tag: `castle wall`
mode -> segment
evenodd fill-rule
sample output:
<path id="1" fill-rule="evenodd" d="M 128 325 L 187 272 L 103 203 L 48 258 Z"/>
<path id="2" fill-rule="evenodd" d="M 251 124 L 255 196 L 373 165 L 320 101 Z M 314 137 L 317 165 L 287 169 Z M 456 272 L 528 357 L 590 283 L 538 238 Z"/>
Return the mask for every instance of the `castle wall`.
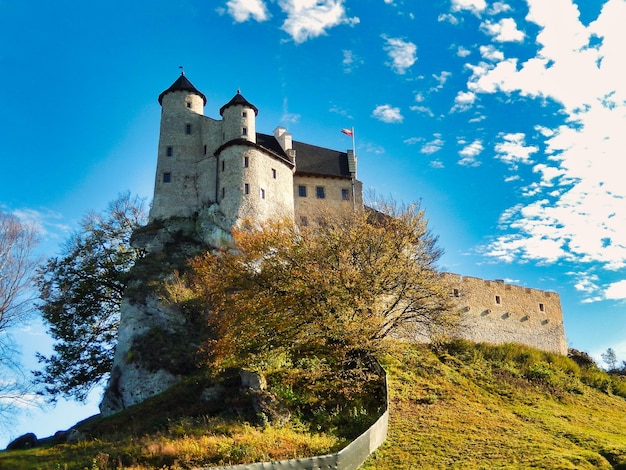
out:
<path id="1" fill-rule="evenodd" d="M 219 155 L 218 175 L 219 186 L 218 190 L 220 207 L 223 213 L 234 225 L 244 218 L 251 217 L 261 221 L 273 216 L 283 215 L 293 217 L 294 211 L 292 194 L 293 180 L 293 173 L 290 165 L 263 152 L 251 145 L 232 145 L 222 150 Z"/>
<path id="2" fill-rule="evenodd" d="M 348 179 L 314 176 L 295 175 L 293 179 L 293 192 L 292 196 L 294 201 L 295 221 L 298 223 L 303 223 L 305 218 L 307 222 L 315 218 L 315 215 L 325 208 L 333 208 L 340 209 L 353 207 L 352 190 L 352 182 Z M 356 207 L 363 207 L 362 192 L 362 183 L 356 180 L 354 190 L 355 191 Z M 319 198 L 317 192 L 318 187 L 323 188 L 324 198 Z M 300 186 L 306 187 L 306 196 L 300 196 Z M 343 195 L 347 190 L 347 199 L 344 199 Z"/>
<path id="3" fill-rule="evenodd" d="M 567 350 L 560 298 L 557 293 L 511 285 L 500 281 L 489 281 L 477 278 L 446 273 L 441 276 L 449 284 L 452 297 L 462 312 L 456 336 L 473 341 L 497 344 L 508 343 L 521 343 L 543 350 L 565 354 Z"/>

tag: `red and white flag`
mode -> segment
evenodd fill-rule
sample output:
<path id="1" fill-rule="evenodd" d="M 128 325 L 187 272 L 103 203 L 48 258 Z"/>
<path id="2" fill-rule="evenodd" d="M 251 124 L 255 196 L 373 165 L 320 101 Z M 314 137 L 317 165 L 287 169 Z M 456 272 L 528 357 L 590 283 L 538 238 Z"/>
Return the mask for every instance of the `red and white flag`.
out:
<path id="1" fill-rule="evenodd" d="M 353 131 L 350 129 L 345 128 L 341 129 L 341 132 L 347 135 L 352 137 L 353 135 Z"/>

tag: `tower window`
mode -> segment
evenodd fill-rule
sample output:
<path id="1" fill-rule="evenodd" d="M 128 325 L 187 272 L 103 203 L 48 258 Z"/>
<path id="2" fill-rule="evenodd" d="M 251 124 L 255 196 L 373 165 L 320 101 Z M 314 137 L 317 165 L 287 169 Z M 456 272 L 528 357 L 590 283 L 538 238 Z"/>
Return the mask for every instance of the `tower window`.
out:
<path id="1" fill-rule="evenodd" d="M 192 134 L 191 133 L 191 124 L 186 124 L 185 129 L 185 133 L 188 135 Z"/>
<path id="2" fill-rule="evenodd" d="M 203 150 L 205 156 L 207 153 L 207 145 L 204 145 L 204 149 Z"/>
<path id="3" fill-rule="evenodd" d="M 260 195 L 261 199 L 265 199 L 265 191 L 264 189 L 260 189 Z"/>
<path id="4" fill-rule="evenodd" d="M 242 111 L 242 117 L 245 117 L 243 118 L 247 117 L 247 113 L 246 111 Z"/>
<path id="5" fill-rule="evenodd" d="M 319 199 L 324 199 L 325 197 L 325 188 L 321 186 L 317 186 L 316 189 L 316 197 Z"/>
<path id="6" fill-rule="evenodd" d="M 498 295 L 496 295 L 495 298 L 495 303 L 499 305 L 501 304 L 501 297 Z"/>
<path id="7" fill-rule="evenodd" d="M 173 154 L 173 147 L 169 146 L 166 149 L 166 156 L 171 157 Z"/>
<path id="8" fill-rule="evenodd" d="M 249 194 L 249 185 L 250 184 L 246 183 L 244 185 L 244 194 Z"/>
<path id="9" fill-rule="evenodd" d="M 539 310 L 540 312 L 544 312 L 545 311 L 545 307 L 543 303 L 539 303 Z"/>
<path id="10" fill-rule="evenodd" d="M 221 171 L 224 172 L 225 170 L 225 162 L 226 161 L 222 160 L 221 165 Z"/>
<path id="11" fill-rule="evenodd" d="M 245 156 L 247 157 L 244 157 L 244 166 L 245 168 L 249 167 L 249 157 Z"/>
<path id="12" fill-rule="evenodd" d="M 299 197 L 307 197 L 307 187 L 303 185 L 299 185 L 298 188 L 298 193 Z"/>
<path id="13" fill-rule="evenodd" d="M 186 102 L 186 106 L 187 108 L 191 108 L 191 102 Z"/>
<path id="14" fill-rule="evenodd" d="M 168 183 L 171 182 L 171 173 L 169 172 L 165 172 L 167 173 L 163 173 L 163 181 L 164 183 Z"/>
<path id="15" fill-rule="evenodd" d="M 276 169 L 271 169 L 273 179 L 276 179 L 277 178 L 277 174 Z"/>
<path id="16" fill-rule="evenodd" d="M 460 297 L 459 290 L 455 288 L 454 290 L 453 288 L 453 297 L 457 297 L 458 299 L 459 295 Z"/>
<path id="17" fill-rule="evenodd" d="M 341 196 L 343 201 L 348 201 L 350 198 L 349 190 L 345 188 L 342 188 L 341 191 Z"/>
<path id="18" fill-rule="evenodd" d="M 242 135 L 247 135 L 247 129 L 248 128 L 244 127 L 242 129 Z"/>
<path id="19" fill-rule="evenodd" d="M 222 187 L 221 191 L 222 199 L 225 197 L 225 187 Z"/>

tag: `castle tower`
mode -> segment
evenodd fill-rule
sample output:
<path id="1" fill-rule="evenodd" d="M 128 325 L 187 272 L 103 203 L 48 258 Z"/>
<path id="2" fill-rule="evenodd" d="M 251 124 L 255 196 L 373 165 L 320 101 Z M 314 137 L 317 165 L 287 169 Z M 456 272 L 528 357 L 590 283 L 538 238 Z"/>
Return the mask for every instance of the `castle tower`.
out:
<path id="1" fill-rule="evenodd" d="M 159 95 L 158 101 L 162 107 L 156 176 L 153 203 L 148 220 L 163 219 L 175 216 L 186 217 L 194 213 L 199 205 L 201 195 L 198 194 L 197 183 L 198 176 L 197 163 L 202 157 L 202 120 L 206 98 L 186 77 L 183 72 L 173 84 Z"/>
<path id="2" fill-rule="evenodd" d="M 223 118 L 223 141 L 226 142 L 237 139 L 244 139 L 256 144 L 256 134 L 255 119 L 258 114 L 258 109 L 244 98 L 238 89 L 237 94 L 226 104 L 220 110 L 220 114 Z"/>

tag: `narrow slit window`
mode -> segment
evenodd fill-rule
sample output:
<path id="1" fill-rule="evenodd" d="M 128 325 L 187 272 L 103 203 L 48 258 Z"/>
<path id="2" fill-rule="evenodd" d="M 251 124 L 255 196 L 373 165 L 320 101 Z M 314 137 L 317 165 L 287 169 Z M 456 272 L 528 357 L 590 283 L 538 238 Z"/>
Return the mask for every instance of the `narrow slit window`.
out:
<path id="1" fill-rule="evenodd" d="M 204 149 L 203 150 L 205 156 L 207 153 L 207 145 L 204 145 Z"/>
<path id="2" fill-rule="evenodd" d="M 222 199 L 225 197 L 225 187 L 222 187 L 221 191 L 221 195 Z"/>
<path id="3" fill-rule="evenodd" d="M 224 172 L 225 170 L 225 162 L 226 161 L 222 160 L 221 165 L 221 171 Z"/>
<path id="4" fill-rule="evenodd" d="M 276 179 L 277 177 L 277 173 L 276 169 L 273 169 L 271 170 L 273 179 Z"/>
<path id="5" fill-rule="evenodd" d="M 249 185 L 250 184 L 246 183 L 244 185 L 244 194 L 248 195 L 249 193 Z"/>
<path id="6" fill-rule="evenodd" d="M 247 157 L 244 157 L 244 166 L 245 168 L 249 167 L 249 157 L 245 156 Z"/>
<path id="7" fill-rule="evenodd" d="M 496 295 L 495 298 L 495 303 L 498 305 L 502 304 L 501 303 L 501 297 L 498 295 Z"/>
<path id="8" fill-rule="evenodd" d="M 260 191 L 260 197 L 261 199 L 265 199 L 265 190 L 261 188 Z"/>
<path id="9" fill-rule="evenodd" d="M 543 303 L 539 303 L 539 310 L 540 312 L 544 312 L 545 311 L 545 307 Z"/>

